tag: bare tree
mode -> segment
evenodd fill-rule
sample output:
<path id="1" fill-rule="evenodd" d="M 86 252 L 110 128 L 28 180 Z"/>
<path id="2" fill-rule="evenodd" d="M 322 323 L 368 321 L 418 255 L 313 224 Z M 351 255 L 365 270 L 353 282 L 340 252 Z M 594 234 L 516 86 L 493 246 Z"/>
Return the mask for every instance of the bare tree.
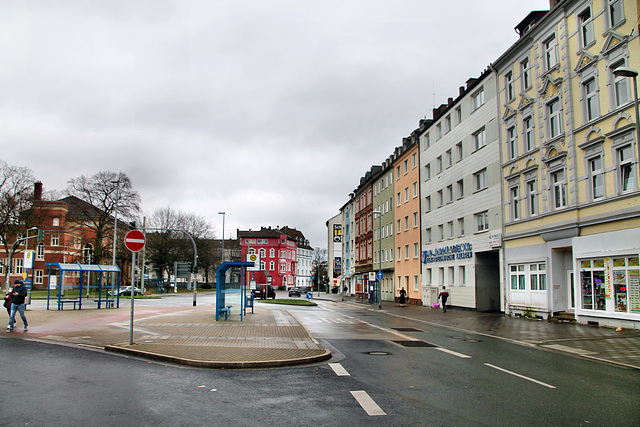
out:
<path id="1" fill-rule="evenodd" d="M 73 218 L 75 223 L 92 231 L 91 243 L 93 247 L 94 262 L 99 264 L 108 259 L 112 254 L 114 223 L 114 216 L 117 208 L 118 219 L 133 220 L 140 209 L 140 196 L 132 187 L 131 181 L 126 174 L 107 171 L 101 171 L 89 177 L 83 176 L 69 180 L 67 190 L 70 197 L 63 199 L 75 212 L 78 218 Z"/>
<path id="2" fill-rule="evenodd" d="M 33 199 L 33 185 L 35 180 L 31 170 L 25 167 L 21 167 L 9 165 L 4 161 L 0 159 L 0 238 L 8 260 L 11 246 L 24 230 L 33 223 L 29 214 Z"/>
<path id="3" fill-rule="evenodd" d="M 315 277 L 315 281 L 318 285 L 318 289 L 320 289 L 320 284 L 326 284 L 328 280 L 327 273 L 327 259 L 328 253 L 327 249 L 323 249 L 316 247 L 313 252 L 312 263 L 314 270 Z"/>

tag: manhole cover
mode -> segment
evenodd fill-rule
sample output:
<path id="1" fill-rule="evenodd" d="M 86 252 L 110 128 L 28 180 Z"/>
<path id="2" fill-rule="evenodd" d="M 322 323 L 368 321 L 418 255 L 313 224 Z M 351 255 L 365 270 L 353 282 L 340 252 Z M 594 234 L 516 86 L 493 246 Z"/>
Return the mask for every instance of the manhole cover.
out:
<path id="1" fill-rule="evenodd" d="M 397 328 L 392 328 L 392 329 L 403 332 L 422 332 L 424 331 L 415 328 L 407 327 L 401 327 Z"/>
<path id="2" fill-rule="evenodd" d="M 364 354 L 378 356 L 382 356 L 391 355 L 391 353 L 382 351 L 371 351 L 367 352 L 362 353 Z"/>
<path id="3" fill-rule="evenodd" d="M 422 341 L 392 341 L 395 343 L 401 345 L 405 347 L 435 347 L 435 345 Z"/>

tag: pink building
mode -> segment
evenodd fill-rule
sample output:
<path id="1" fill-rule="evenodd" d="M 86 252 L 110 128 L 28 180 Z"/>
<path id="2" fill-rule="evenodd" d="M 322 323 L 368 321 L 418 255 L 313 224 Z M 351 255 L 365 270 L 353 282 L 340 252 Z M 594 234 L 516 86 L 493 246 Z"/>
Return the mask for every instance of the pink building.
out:
<path id="1" fill-rule="evenodd" d="M 237 234 L 241 247 L 242 259 L 245 260 L 248 254 L 254 254 L 259 255 L 261 262 L 260 271 L 253 272 L 253 279 L 258 284 L 264 284 L 271 283 L 275 288 L 282 287 L 287 288 L 295 285 L 296 281 L 297 253 L 297 243 L 295 239 L 277 229 L 267 228 L 262 227 L 259 231 L 254 231 L 250 230 L 246 231 L 238 230 Z"/>

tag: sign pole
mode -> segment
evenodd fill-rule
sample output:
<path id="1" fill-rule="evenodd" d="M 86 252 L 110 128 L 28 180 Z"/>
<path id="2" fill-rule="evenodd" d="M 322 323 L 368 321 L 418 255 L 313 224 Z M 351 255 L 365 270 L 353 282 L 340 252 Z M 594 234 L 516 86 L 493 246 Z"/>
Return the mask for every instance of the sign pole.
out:
<path id="1" fill-rule="evenodd" d="M 134 310 L 135 288 L 135 272 L 136 252 L 132 252 L 132 261 L 131 280 L 132 284 L 131 288 L 130 321 L 130 345 L 133 345 L 133 338 L 134 316 Z"/>

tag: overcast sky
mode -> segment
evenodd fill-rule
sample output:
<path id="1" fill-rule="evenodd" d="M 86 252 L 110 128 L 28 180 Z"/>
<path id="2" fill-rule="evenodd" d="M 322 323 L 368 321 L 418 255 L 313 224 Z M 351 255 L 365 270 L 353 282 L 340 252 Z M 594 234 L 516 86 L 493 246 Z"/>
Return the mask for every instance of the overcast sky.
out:
<path id="1" fill-rule="evenodd" d="M 71 178 L 107 170 L 126 173 L 141 196 L 144 213 L 166 206 L 204 216 L 221 236 L 222 218 L 217 212 L 226 211 L 225 236 L 236 237 L 236 230 L 287 225 L 301 230 L 313 246 L 327 247 L 326 221 L 336 214 L 371 166 L 383 162 L 418 125 L 420 118 L 431 118 L 432 108 L 458 95 L 458 89 L 469 77 L 476 77 L 518 39 L 513 29 L 530 11 L 549 9 L 549 0 L 459 0 L 439 1 L 413 0 L 241 0 L 227 1 L 197 0 L 62 0 L 0 1 L 0 158 L 11 165 L 29 167 L 46 190 L 63 190 Z"/>

